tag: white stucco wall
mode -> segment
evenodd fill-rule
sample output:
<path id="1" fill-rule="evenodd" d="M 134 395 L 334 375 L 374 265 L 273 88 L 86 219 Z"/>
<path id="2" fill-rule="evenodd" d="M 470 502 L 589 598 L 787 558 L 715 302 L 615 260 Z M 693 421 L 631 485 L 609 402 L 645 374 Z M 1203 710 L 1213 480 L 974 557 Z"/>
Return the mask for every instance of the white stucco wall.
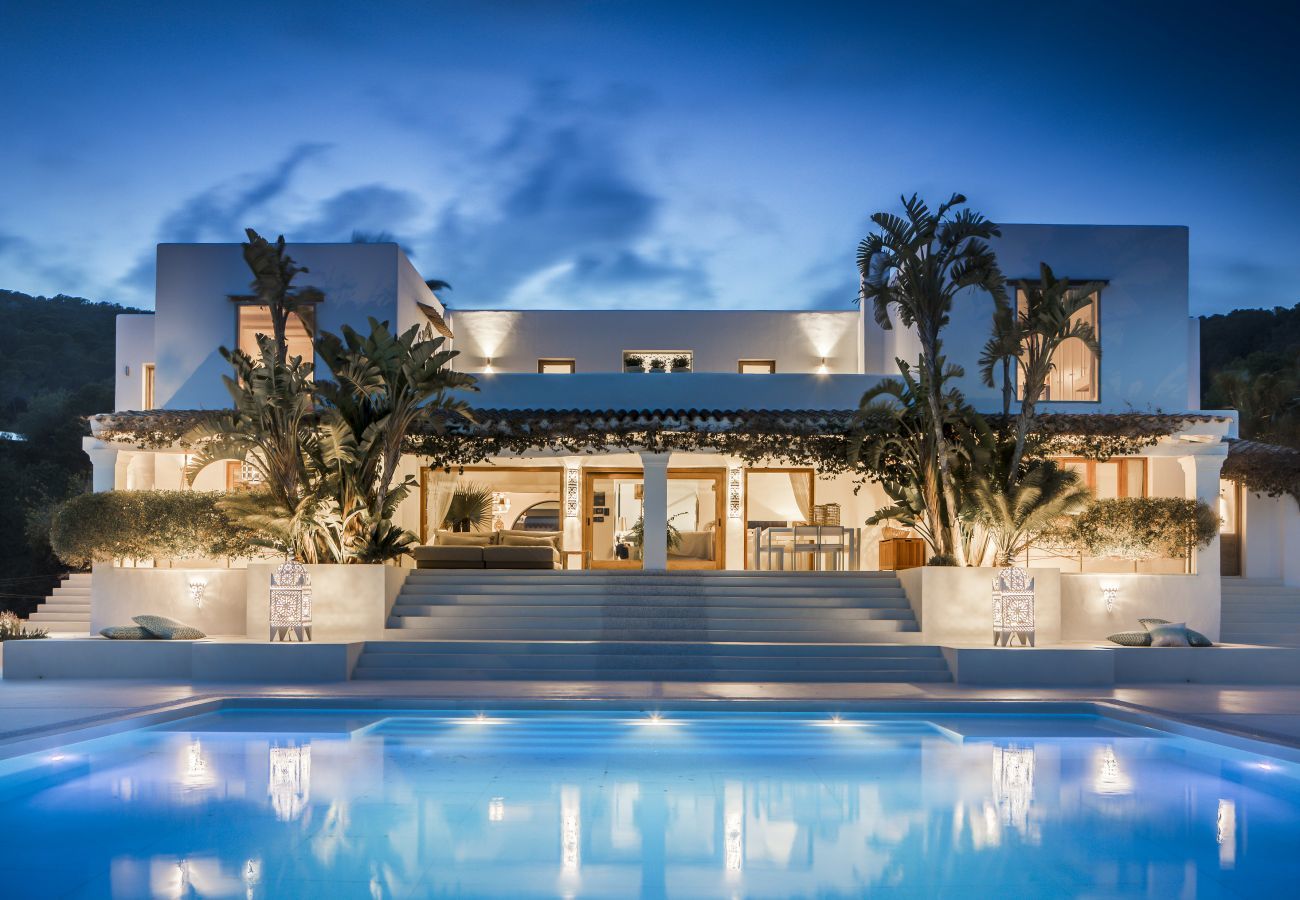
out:
<path id="1" fill-rule="evenodd" d="M 1188 229 L 1179 226 L 1012 225 L 1002 225 L 1002 237 L 992 242 L 1003 270 L 1009 279 L 1038 278 L 1040 261 L 1049 263 L 1058 277 L 1109 282 L 1101 293 L 1099 329 L 1102 351 L 1099 403 L 1044 403 L 1042 411 L 1083 412 L 1120 412 L 1132 409 L 1170 411 L 1200 407 L 1188 404 L 1196 389 L 1189 379 L 1189 359 L 1192 336 L 1188 310 Z M 978 356 L 991 328 L 992 300 L 972 293 L 956 298 L 950 324 L 944 334 L 946 352 L 951 362 L 964 367 L 966 374 L 959 384 L 969 400 L 985 412 L 1001 409 L 1000 387 L 988 388 L 979 381 Z M 896 330 L 892 344 L 887 336 L 884 364 L 893 372 L 892 355 L 915 358 L 915 338 Z"/>
<path id="2" fill-rule="evenodd" d="M 383 639 L 387 619 L 407 570 L 385 565 L 307 565 L 306 569 L 311 579 L 313 642 L 345 642 Z M 269 589 L 271 577 L 277 563 L 252 563 L 247 567 L 246 594 L 246 630 L 249 638 L 264 641 L 269 639 Z"/>
<path id="3" fill-rule="evenodd" d="M 855 309 L 816 311 L 732 310 L 451 310 L 451 324 L 456 336 L 455 347 L 463 353 L 457 367 L 470 372 L 482 372 L 489 357 L 496 372 L 536 373 L 538 358 L 574 358 L 577 372 L 622 372 L 624 350 L 693 351 L 693 372 L 736 374 L 739 359 L 773 359 L 778 373 L 815 373 L 824 357 L 830 374 L 847 374 L 860 372 L 859 314 Z"/>
<path id="4" fill-rule="evenodd" d="M 1112 574 L 1085 573 L 1061 575 L 1061 617 L 1062 639 L 1068 641 L 1103 641 L 1109 635 L 1119 632 L 1144 630 L 1138 620 L 1145 617 L 1163 618 L 1171 622 L 1182 622 L 1217 642 L 1220 634 L 1220 593 L 1217 579 L 1186 575 Z M 1107 610 L 1102 592 L 1104 587 L 1115 587 L 1116 595 L 1112 610 Z"/>
<path id="5" fill-rule="evenodd" d="M 236 311 L 228 296 L 249 294 L 250 275 L 238 243 L 222 244 L 159 244 L 158 251 L 155 327 L 156 363 L 156 406 L 175 409 L 222 408 L 230 401 L 220 378 L 230 370 L 217 351 L 220 346 L 232 346 L 236 339 Z M 345 323 L 362 330 L 369 315 L 398 324 L 416 322 L 409 308 L 399 316 L 398 283 L 400 250 L 396 244 L 289 244 L 288 253 L 310 272 L 298 277 L 294 284 L 319 288 L 326 296 L 317 309 L 317 329 L 335 332 Z M 407 277 L 409 296 L 419 293 Z"/>
<path id="6" fill-rule="evenodd" d="M 115 410 L 138 410 L 143 408 L 143 365 L 155 361 L 154 315 L 150 314 L 121 314 L 116 317 L 115 350 Z"/>
<path id="7" fill-rule="evenodd" d="M 132 616 L 147 614 L 161 615 L 198 628 L 210 636 L 243 636 L 245 632 L 245 570 L 220 568 L 121 568 L 110 565 L 95 565 L 93 572 L 91 595 L 91 630 L 93 634 L 108 626 L 133 625 Z M 190 596 L 189 582 L 192 577 L 206 582 L 201 606 L 196 606 Z"/>
<path id="8" fill-rule="evenodd" d="M 916 617 L 925 643 L 989 646 L 993 643 L 993 627 L 992 584 L 998 569 L 990 567 L 947 567 L 925 566 L 899 572 L 899 577 Z M 1061 601 L 1061 573 L 1055 569 L 1032 568 L 1027 571 L 1035 580 L 1035 645 L 1046 645 L 1059 642 L 1062 637 Z M 1019 639 L 1014 639 L 1015 646 L 1019 646 Z"/>

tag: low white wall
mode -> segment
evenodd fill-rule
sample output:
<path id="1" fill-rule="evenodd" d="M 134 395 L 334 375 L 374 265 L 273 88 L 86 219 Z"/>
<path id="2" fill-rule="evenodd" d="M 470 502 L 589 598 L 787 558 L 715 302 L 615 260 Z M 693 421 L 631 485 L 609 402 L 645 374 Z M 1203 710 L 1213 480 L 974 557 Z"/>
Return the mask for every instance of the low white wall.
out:
<path id="1" fill-rule="evenodd" d="M 245 569 L 208 568 L 195 569 L 123 568 L 98 564 L 93 570 L 91 586 L 91 633 L 110 626 L 131 625 L 133 616 L 145 614 L 162 615 L 198 628 L 211 636 L 243 636 L 245 632 Z M 196 606 L 191 598 L 189 584 L 190 578 L 201 578 L 206 582 L 201 606 Z"/>
<path id="2" fill-rule="evenodd" d="M 398 589 L 408 570 L 382 565 L 307 565 L 306 569 L 311 579 L 313 640 L 323 642 L 345 642 L 383 639 L 386 622 Z M 277 564 L 251 563 L 247 570 L 246 611 L 246 633 L 253 640 L 269 640 L 269 594 L 271 575 Z"/>
<path id="3" fill-rule="evenodd" d="M 1068 641 L 1100 641 L 1117 632 L 1143 630 L 1138 618 L 1155 617 L 1184 623 L 1217 642 L 1220 634 L 1220 587 L 1218 578 L 1189 575 L 1111 574 L 1084 573 L 1060 575 L 1061 619 L 1062 639 Z M 1106 587 L 1117 588 L 1112 611 L 1107 611 L 1102 591 Z"/>
<path id="4" fill-rule="evenodd" d="M 60 679 L 150 679 L 177 682 L 260 682 L 264 684 L 332 682 L 349 680 L 364 645 L 357 643 L 313 643 L 283 645 L 240 641 L 129 641 L 94 638 L 12 642 L 28 645 L 17 651 L 10 648 L 5 680 Z"/>
<path id="5" fill-rule="evenodd" d="M 993 640 L 992 619 L 992 581 L 999 569 L 991 567 L 939 567 L 925 566 L 898 573 L 919 625 L 923 640 L 928 643 L 941 643 L 991 645 Z M 1036 644 L 1049 644 L 1061 641 L 1061 575 L 1057 569 L 1028 569 L 1035 582 Z"/>

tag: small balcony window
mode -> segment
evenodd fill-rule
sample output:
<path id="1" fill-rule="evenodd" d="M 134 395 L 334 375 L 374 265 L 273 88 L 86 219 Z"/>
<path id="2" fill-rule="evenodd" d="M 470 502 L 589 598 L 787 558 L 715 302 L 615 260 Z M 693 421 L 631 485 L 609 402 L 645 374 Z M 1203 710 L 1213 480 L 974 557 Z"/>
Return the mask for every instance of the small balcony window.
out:
<path id="1" fill-rule="evenodd" d="M 738 370 L 739 374 L 774 374 L 776 371 L 776 364 L 774 360 L 750 359 L 743 359 L 738 361 Z"/>
<path id="2" fill-rule="evenodd" d="M 693 368 L 693 352 L 688 350 L 636 350 L 623 352 L 624 372 L 664 373 L 669 372 L 691 372 Z"/>
<path id="3" fill-rule="evenodd" d="M 155 364 L 151 363 L 147 363 L 142 366 L 142 410 L 150 410 L 155 408 Z"/>
<path id="4" fill-rule="evenodd" d="M 576 370 L 576 364 L 574 359 L 566 358 L 539 358 L 537 364 L 537 370 L 539 374 L 573 374 Z"/>

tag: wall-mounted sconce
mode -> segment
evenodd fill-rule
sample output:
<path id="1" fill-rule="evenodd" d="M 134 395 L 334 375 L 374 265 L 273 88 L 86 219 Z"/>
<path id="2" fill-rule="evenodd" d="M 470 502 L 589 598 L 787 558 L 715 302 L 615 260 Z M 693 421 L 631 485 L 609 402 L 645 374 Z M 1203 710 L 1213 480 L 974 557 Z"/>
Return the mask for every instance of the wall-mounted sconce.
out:
<path id="1" fill-rule="evenodd" d="M 566 518 L 578 518 L 581 511 L 581 468 L 576 465 L 566 465 L 565 469 L 564 498 L 564 514 Z"/>
<path id="2" fill-rule="evenodd" d="M 483 370 L 483 374 L 491 374 L 494 372 L 493 365 L 493 361 L 491 357 L 487 357 L 485 360 L 485 364 Z"/>
<path id="3" fill-rule="evenodd" d="M 730 466 L 728 470 L 727 503 L 729 519 L 738 520 L 743 518 L 744 502 L 743 490 L 744 478 L 744 470 L 738 466 Z"/>
<path id="4" fill-rule="evenodd" d="M 188 579 L 188 591 L 190 599 L 195 608 L 201 610 L 204 596 L 208 582 L 204 577 L 194 576 Z"/>
<path id="5" fill-rule="evenodd" d="M 126 364 L 123 368 L 123 372 L 124 376 L 129 377 L 130 375 L 130 366 Z"/>
<path id="6" fill-rule="evenodd" d="M 1101 596 L 1107 612 L 1113 612 L 1116 602 L 1118 594 L 1118 586 L 1111 584 L 1103 584 L 1101 587 Z"/>
<path id="7" fill-rule="evenodd" d="M 820 375 L 825 375 L 829 374 L 829 371 L 825 357 L 821 357 L 819 366 L 815 372 Z"/>

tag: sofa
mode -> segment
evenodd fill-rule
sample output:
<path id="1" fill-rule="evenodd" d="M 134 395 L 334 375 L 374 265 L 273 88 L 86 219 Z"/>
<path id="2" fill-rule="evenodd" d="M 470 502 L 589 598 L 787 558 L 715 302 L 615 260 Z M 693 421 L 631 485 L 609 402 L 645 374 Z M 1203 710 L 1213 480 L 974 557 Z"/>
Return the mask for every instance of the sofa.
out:
<path id="1" fill-rule="evenodd" d="M 551 570 L 563 568 L 563 557 L 560 551 L 561 533 L 503 529 L 495 532 L 436 532 L 434 544 L 416 546 L 412 552 L 418 569 L 535 569 Z"/>

